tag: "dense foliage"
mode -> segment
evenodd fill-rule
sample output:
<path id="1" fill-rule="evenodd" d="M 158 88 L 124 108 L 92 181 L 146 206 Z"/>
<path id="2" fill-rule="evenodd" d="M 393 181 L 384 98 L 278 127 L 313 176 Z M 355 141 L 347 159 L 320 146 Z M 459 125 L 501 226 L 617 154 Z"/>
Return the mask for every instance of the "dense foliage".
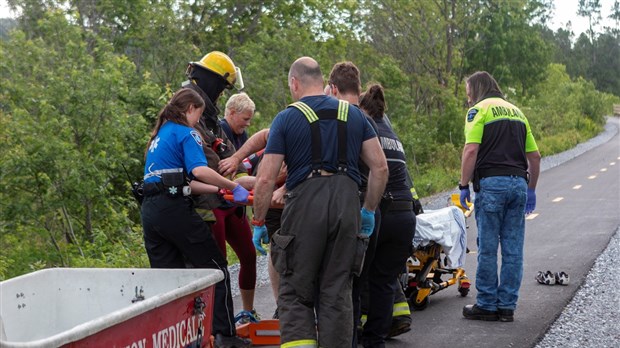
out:
<path id="1" fill-rule="evenodd" d="M 363 83 L 375 81 L 385 85 L 390 117 L 406 148 L 418 192 L 425 196 L 453 187 L 458 179 L 465 102 L 463 79 L 476 70 L 486 70 L 495 76 L 510 100 L 521 106 L 529 120 L 544 156 L 567 149 L 599 132 L 620 92 L 620 34 L 616 28 L 593 29 L 575 40 L 569 30 L 550 31 L 545 25 L 550 9 L 550 0 L 331 1 L 321 0 L 232 1 L 114 0 L 7 0 L 21 14 L 14 20 L 0 19 L 0 270 L 0 280 L 45 267 L 148 267 L 143 247 L 138 207 L 129 194 L 130 181 L 141 177 L 144 146 L 157 111 L 183 80 L 187 63 L 214 49 L 224 51 L 242 68 L 247 92 L 256 102 L 258 113 L 250 130 L 268 127 L 273 116 L 291 101 L 285 76 L 292 61 L 303 54 L 316 58 L 326 75 L 337 61 L 352 60 L 361 69 Z M 580 15 L 596 19 L 597 1 L 583 1 Z M 612 18 L 620 20 L 620 8 L 617 3 Z"/>

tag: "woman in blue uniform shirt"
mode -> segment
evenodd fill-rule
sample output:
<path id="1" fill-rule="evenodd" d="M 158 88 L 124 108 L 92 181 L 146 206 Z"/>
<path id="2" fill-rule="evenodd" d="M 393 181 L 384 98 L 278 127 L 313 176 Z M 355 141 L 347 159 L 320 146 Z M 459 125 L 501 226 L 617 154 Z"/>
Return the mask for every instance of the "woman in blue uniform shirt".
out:
<path id="1" fill-rule="evenodd" d="M 198 132 L 192 128 L 198 121 L 205 106 L 204 101 L 198 93 L 190 89 L 180 89 L 160 112 L 146 151 L 144 178 L 144 200 L 142 204 L 142 221 L 146 251 L 152 268 L 185 268 L 187 262 L 197 268 L 210 268 L 222 270 L 226 278 L 215 285 L 215 304 L 213 322 L 213 335 L 236 336 L 234 325 L 230 325 L 228 318 L 232 317 L 233 306 L 226 260 L 220 251 L 213 237 L 209 225 L 196 213 L 189 193 L 214 193 L 220 188 L 225 188 L 233 191 L 235 201 L 247 202 L 248 191 L 240 185 L 223 177 L 208 167 L 202 147 L 202 139 Z"/>

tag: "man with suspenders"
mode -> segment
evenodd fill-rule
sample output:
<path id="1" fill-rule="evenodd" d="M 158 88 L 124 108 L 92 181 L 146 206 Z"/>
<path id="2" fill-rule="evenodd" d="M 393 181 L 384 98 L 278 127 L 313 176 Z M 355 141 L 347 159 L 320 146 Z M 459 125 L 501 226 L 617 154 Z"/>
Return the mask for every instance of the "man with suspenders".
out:
<path id="1" fill-rule="evenodd" d="M 318 62 L 309 57 L 302 57 L 295 61 L 290 68 L 288 82 L 292 97 L 296 102 L 278 114 L 272 124 L 264 157 L 255 187 L 253 224 L 256 234 L 264 229 L 264 220 L 269 207 L 276 177 L 283 161 L 288 165 L 286 185 L 288 191 L 280 230 L 273 235 L 271 242 L 272 261 L 280 276 L 280 285 L 278 301 L 282 347 L 349 347 L 352 339 L 352 322 L 351 285 L 356 258 L 357 235 L 371 235 L 374 224 L 374 213 L 384 189 L 388 173 L 386 160 L 375 133 L 365 117 L 358 108 L 324 95 L 323 90 L 324 82 Z M 360 180 L 358 161 L 361 157 L 370 169 L 365 205 L 360 209 L 358 190 Z"/>

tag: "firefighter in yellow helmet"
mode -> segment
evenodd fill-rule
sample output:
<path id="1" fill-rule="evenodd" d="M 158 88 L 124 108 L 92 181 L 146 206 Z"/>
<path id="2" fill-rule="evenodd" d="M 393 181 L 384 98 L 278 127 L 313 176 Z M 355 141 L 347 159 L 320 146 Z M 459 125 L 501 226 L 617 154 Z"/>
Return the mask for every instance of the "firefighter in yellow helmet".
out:
<path id="1" fill-rule="evenodd" d="M 203 140 L 203 150 L 206 156 L 208 166 L 217 171 L 220 160 L 231 156 L 236 150 L 221 128 L 218 116 L 217 100 L 222 94 L 224 90 L 235 88 L 239 90 L 244 87 L 240 69 L 236 66 L 228 55 L 218 51 L 214 51 L 207 54 L 198 61 L 190 62 L 186 71 L 188 80 L 183 83 L 183 88 L 188 88 L 198 92 L 205 102 L 204 110 L 199 121 L 195 126 Z M 215 337 L 214 344 L 215 348 L 242 348 L 251 346 L 251 341 L 240 338 L 236 333 L 229 274 L 225 255 L 218 244 L 217 250 L 213 249 L 207 250 L 217 266 L 224 274 L 224 280 L 216 284 L 213 318 L 213 327 L 212 332 Z M 244 209 L 227 204 L 216 194 L 208 194 L 193 197 L 196 209 L 206 223 L 211 225 L 217 221 L 213 209 L 241 209 L 241 214 L 245 217 Z M 247 175 L 247 169 L 240 163 L 235 179 Z M 253 266 L 255 283 L 256 256 L 254 252 Z M 212 233 L 203 238 L 215 239 Z M 252 246 L 251 235 L 247 242 Z M 248 236 L 250 228 L 247 222 Z M 214 230 L 212 225 L 210 231 Z"/>
<path id="2" fill-rule="evenodd" d="M 235 66 L 231 58 L 227 55 L 218 51 L 212 51 L 198 61 L 189 63 L 186 73 L 189 80 L 184 82 L 183 87 L 191 88 L 199 92 L 208 104 L 203 115 L 207 122 L 208 128 L 213 128 L 217 126 L 217 118 L 219 111 L 216 106 L 217 101 L 219 97 L 225 89 L 232 89 L 234 86 L 238 91 L 244 88 L 243 80 L 240 69 Z"/>

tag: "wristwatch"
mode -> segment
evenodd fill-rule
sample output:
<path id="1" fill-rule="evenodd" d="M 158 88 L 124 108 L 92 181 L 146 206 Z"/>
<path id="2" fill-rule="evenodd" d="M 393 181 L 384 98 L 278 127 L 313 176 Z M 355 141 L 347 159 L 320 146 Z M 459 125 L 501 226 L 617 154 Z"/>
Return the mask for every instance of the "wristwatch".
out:
<path id="1" fill-rule="evenodd" d="M 469 189 L 469 184 L 465 185 L 461 185 L 460 182 L 458 186 L 459 190 L 468 189 Z"/>
<path id="2" fill-rule="evenodd" d="M 262 220 L 258 220 L 253 217 L 251 221 L 251 224 L 254 226 L 263 226 L 265 225 L 265 221 L 264 219 Z"/>

